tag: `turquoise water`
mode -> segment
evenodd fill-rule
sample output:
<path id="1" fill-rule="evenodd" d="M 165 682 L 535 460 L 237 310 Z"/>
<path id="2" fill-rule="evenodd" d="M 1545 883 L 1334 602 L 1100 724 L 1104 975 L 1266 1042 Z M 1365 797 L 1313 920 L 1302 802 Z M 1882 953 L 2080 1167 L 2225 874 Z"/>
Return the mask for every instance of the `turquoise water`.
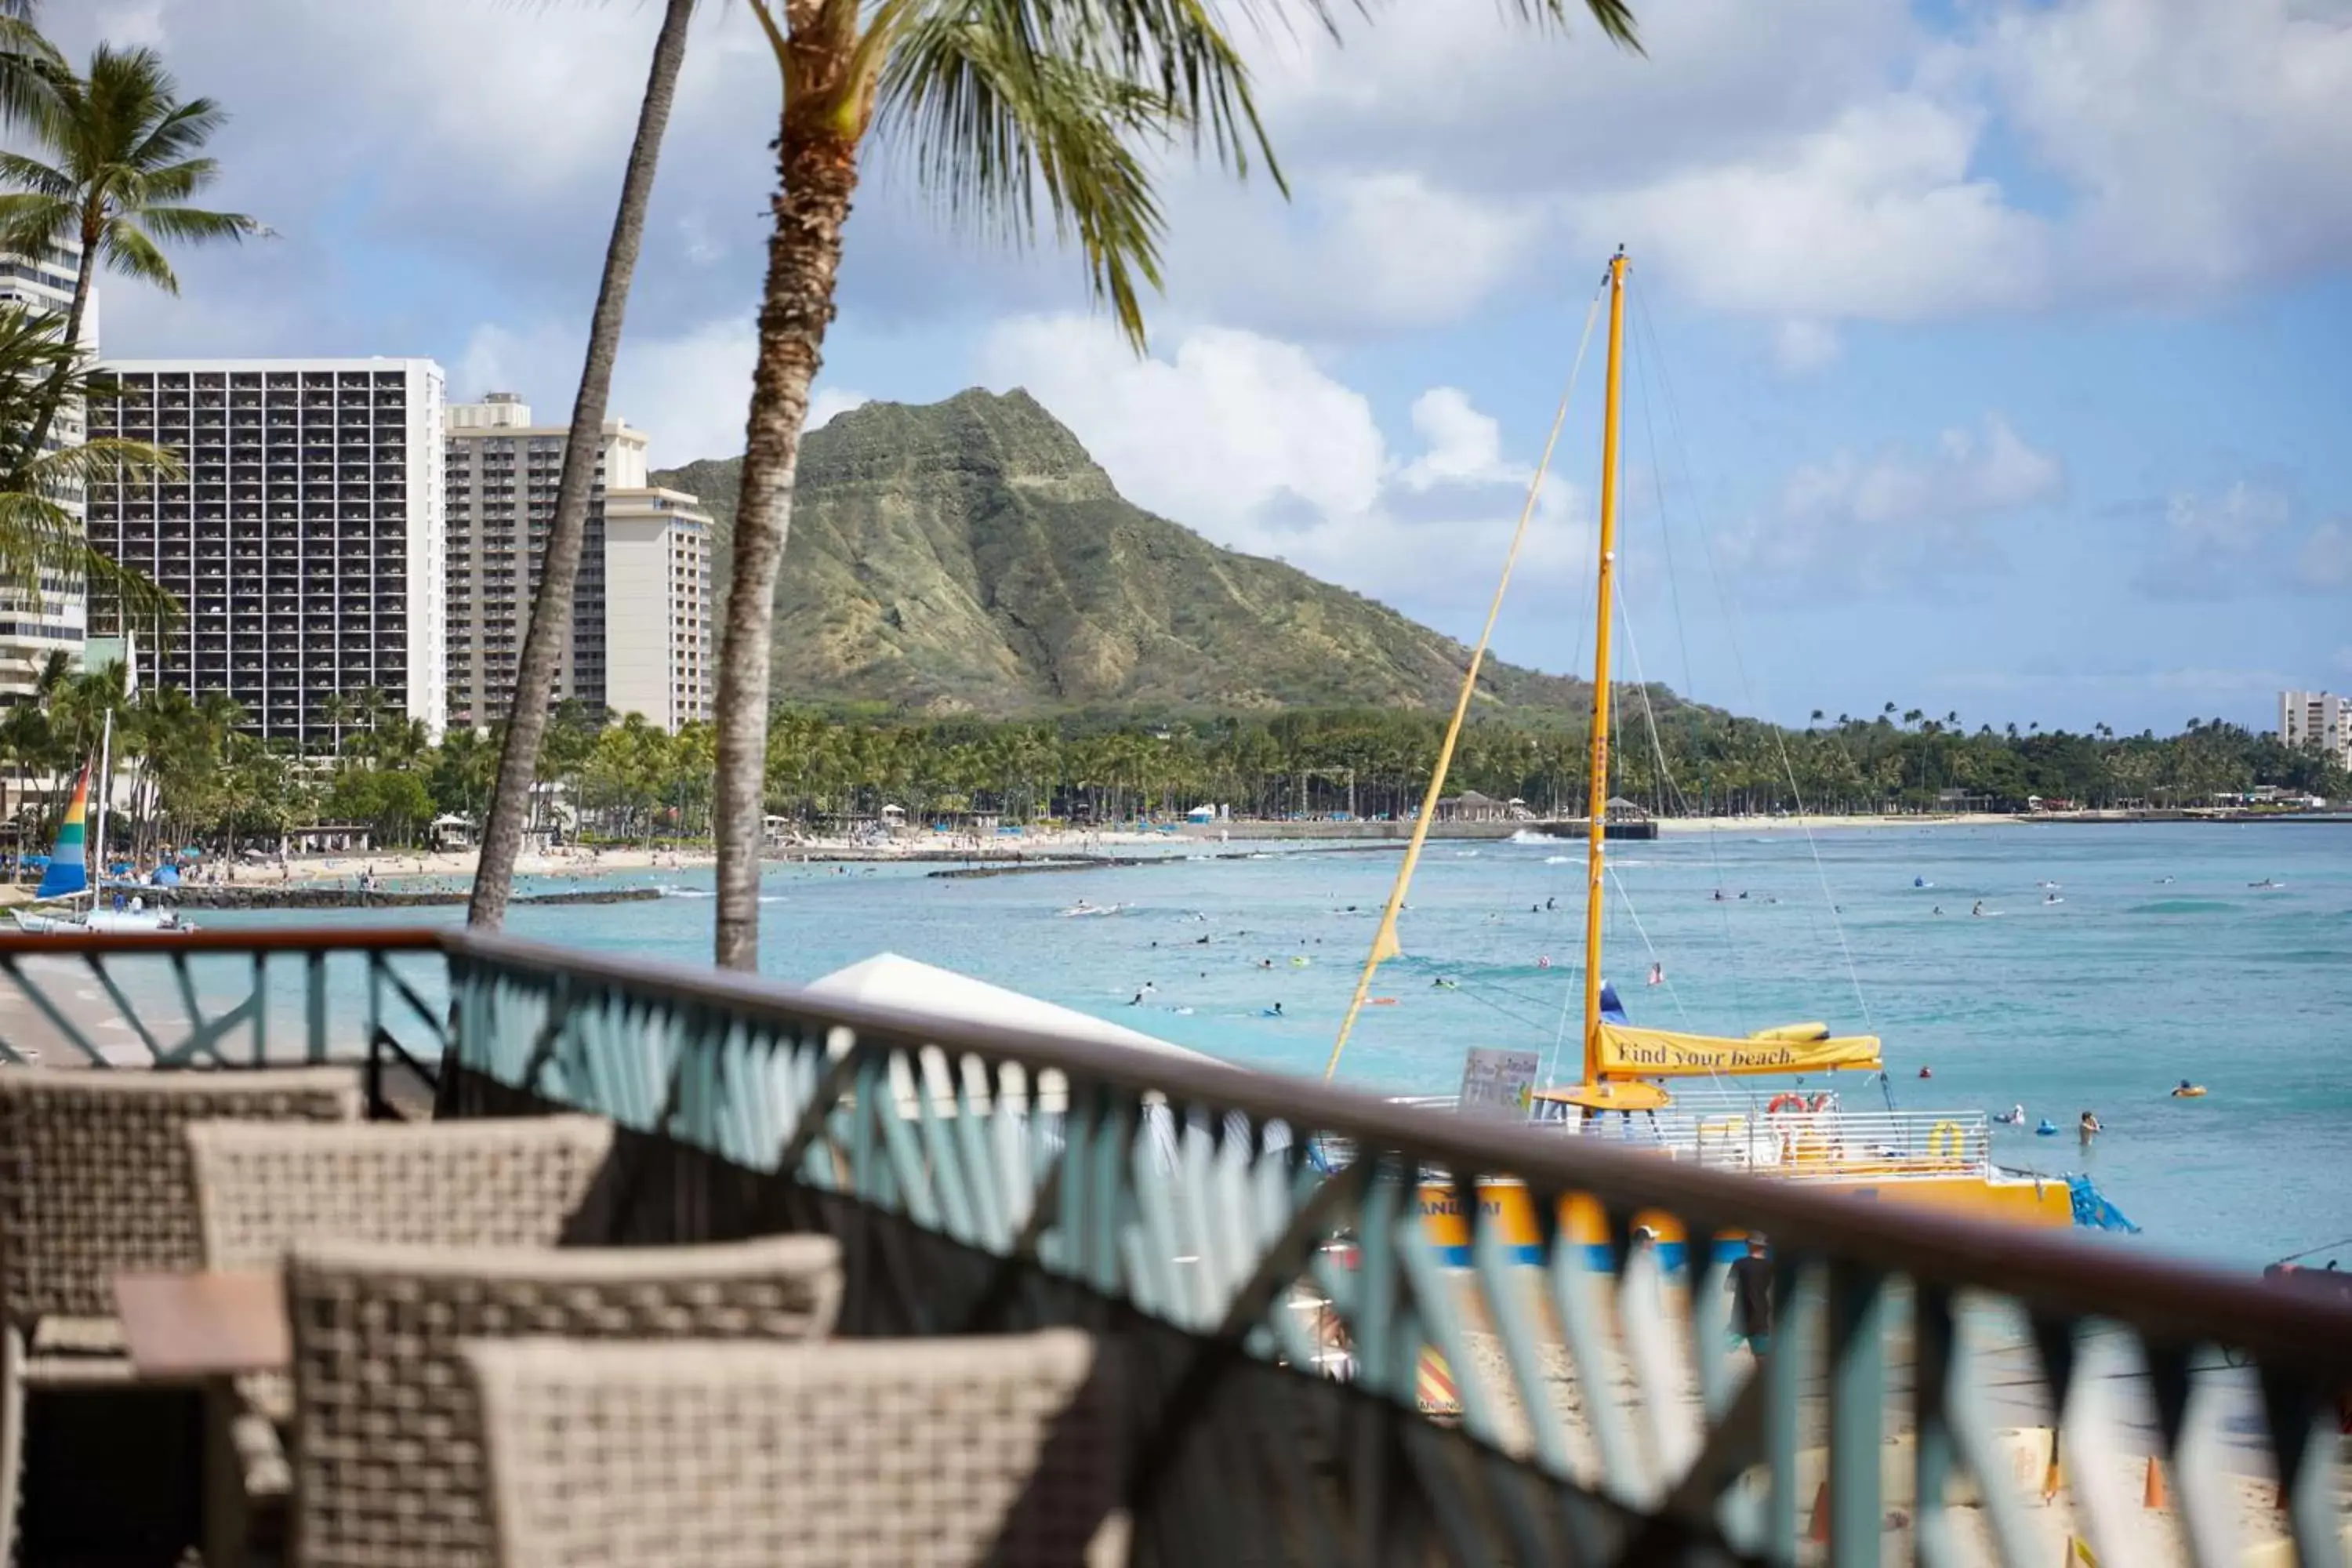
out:
<path id="1" fill-rule="evenodd" d="M 1897 1103 L 1912 1109 L 2024 1107 L 2067 1130 L 2058 1140 L 1998 1128 L 1997 1156 L 2016 1165 L 2087 1172 L 2147 1232 L 2132 1243 L 2244 1266 L 2352 1235 L 2352 826 L 2182 825 L 2156 826 L 1987 826 L 1759 835 L 1734 829 L 1614 847 L 1608 971 L 1637 1022 L 1729 1033 L 1803 1018 L 1883 1034 Z M 914 868 L 780 867 L 769 879 L 762 968 L 798 982 L 887 949 L 1088 1011 L 1231 1060 L 1279 1072 L 1319 1073 L 1397 862 L 1394 853 L 1298 853 L 1294 847 L 1267 858 L 1194 859 L 1062 874 L 942 880 Z M 1431 846 L 1401 930 L 1408 957 L 1384 967 L 1373 991 L 1398 1005 L 1367 1008 L 1342 1066 L 1343 1081 L 1375 1091 L 1450 1091 L 1473 1045 L 1553 1051 L 1565 1010 L 1580 1006 L 1581 847 L 1551 843 Z M 676 884 L 686 895 L 647 904 L 517 910 L 516 935 L 696 963 L 709 952 L 708 875 L 667 872 L 617 879 Z M 2086 1153 L 2071 1134 L 2080 1110 L 2095 1110 L 2108 1131 Z M 2183 1077 L 2210 1086 L 2204 1100 L 2173 1101 L 2166 1091 Z M 1077 900 L 1123 906 L 1108 918 L 1063 918 Z M 1669 984 L 1642 984 L 1654 955 Z"/>

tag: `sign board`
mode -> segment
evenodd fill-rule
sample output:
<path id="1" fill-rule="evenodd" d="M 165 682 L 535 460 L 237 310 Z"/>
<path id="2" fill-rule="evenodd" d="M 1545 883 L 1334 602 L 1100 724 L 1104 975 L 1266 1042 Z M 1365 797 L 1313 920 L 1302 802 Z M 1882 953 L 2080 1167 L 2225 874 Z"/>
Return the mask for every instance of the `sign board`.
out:
<path id="1" fill-rule="evenodd" d="M 1473 1048 L 1467 1053 L 1458 1103 L 1460 1113 L 1525 1120 L 1532 1107 L 1532 1092 L 1539 1066 L 1537 1053 L 1487 1048 Z"/>

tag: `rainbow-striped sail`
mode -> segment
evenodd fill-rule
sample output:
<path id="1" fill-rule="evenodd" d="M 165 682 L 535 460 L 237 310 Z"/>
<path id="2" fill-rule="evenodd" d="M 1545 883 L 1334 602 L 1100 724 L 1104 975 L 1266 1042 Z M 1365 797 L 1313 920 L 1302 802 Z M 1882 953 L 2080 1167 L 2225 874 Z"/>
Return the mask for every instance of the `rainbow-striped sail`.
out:
<path id="1" fill-rule="evenodd" d="M 86 821 L 89 780 L 89 769 L 85 768 L 63 820 L 49 863 L 35 896 L 41 900 L 84 893 L 89 887 L 85 854 Z"/>

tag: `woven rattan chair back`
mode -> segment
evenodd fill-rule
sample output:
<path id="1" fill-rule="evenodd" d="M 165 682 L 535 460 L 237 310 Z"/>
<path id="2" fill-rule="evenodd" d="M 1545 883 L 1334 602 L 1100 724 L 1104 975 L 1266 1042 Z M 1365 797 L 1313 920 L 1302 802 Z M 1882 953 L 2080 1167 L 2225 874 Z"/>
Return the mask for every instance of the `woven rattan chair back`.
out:
<path id="1" fill-rule="evenodd" d="M 478 1394 L 460 1361 L 463 1342 L 528 1335 L 584 1340 L 808 1340 L 831 1332 L 842 1289 L 839 1244 L 826 1237 L 788 1237 L 715 1246 L 658 1248 L 470 1251 L 341 1244 L 297 1247 L 286 1276 L 295 1356 L 293 1562 L 338 1568 L 459 1568 L 492 1559 Z"/>
<path id="2" fill-rule="evenodd" d="M 223 1118 L 251 1123 L 352 1123 L 361 1112 L 362 1092 L 358 1069 L 324 1067 L 248 1071 L 10 1069 L 0 1077 L 0 1292 L 8 1323 L 22 1329 L 41 1318 L 111 1318 L 113 1277 L 121 1271 L 194 1269 L 203 1258 L 185 1127 Z M 347 1125 L 325 1131 L 328 1138 L 348 1137 L 355 1129 Z"/>
<path id="3" fill-rule="evenodd" d="M 643 1568 L 817 1568 L 851 1563 L 937 1568 L 983 1563 L 1024 1568 L 1124 1562 L 1129 1531 L 1120 1508 L 1119 1406 L 1110 1362 L 1084 1333 L 1061 1329 L 1022 1337 L 839 1342 L 815 1348 L 704 1344 L 587 1345 L 552 1340 L 474 1344 L 466 1352 L 481 1388 L 500 1568 L 576 1568 L 593 1562 Z"/>
<path id="4" fill-rule="evenodd" d="M 611 1151 L 612 1126 L 595 1117 L 559 1116 L 409 1125 L 384 1124 L 333 1130 L 221 1123 L 189 1128 L 205 1267 L 217 1269 L 278 1268 L 292 1244 L 314 1240 L 475 1247 L 554 1247 Z"/>

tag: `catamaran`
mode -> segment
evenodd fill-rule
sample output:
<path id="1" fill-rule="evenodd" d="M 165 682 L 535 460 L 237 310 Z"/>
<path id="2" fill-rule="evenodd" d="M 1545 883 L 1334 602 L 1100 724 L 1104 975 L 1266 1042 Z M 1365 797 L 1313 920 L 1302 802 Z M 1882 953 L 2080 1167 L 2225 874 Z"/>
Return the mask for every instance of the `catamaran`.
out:
<path id="1" fill-rule="evenodd" d="M 71 900 L 88 894 L 90 907 L 78 914 L 20 910 L 11 911 L 18 929 L 36 934 L 109 933 L 122 934 L 194 930 L 170 910 L 145 906 L 143 894 L 132 897 L 133 908 L 102 908 L 106 792 L 102 787 L 94 822 L 89 814 L 90 769 L 85 766 L 61 824 L 47 868 L 35 895 L 37 904 L 61 900 L 69 912 Z M 108 714 L 97 776 L 110 778 L 111 717 Z"/>
<path id="2" fill-rule="evenodd" d="M 1609 316 L 1599 521 L 1595 659 L 1590 745 L 1581 1073 L 1572 1085 L 1538 1085 L 1533 1054 L 1475 1051 L 1455 1109 L 1518 1114 L 1565 1135 L 1607 1137 L 1672 1158 L 1893 1202 L 1904 1202 L 2026 1225 L 2133 1228 L 2083 1175 L 2051 1176 L 2001 1167 L 1992 1158 L 1990 1128 L 1983 1111 L 1895 1110 L 1877 1036 L 1836 1034 L 1819 1021 L 1780 1026 L 1734 1037 L 1652 1028 L 1633 1022 L 1603 974 L 1603 927 L 1612 708 L 1611 653 L 1616 566 L 1621 388 L 1627 258 L 1622 250 L 1611 259 L 1606 285 Z M 1438 801 L 1511 570 L 1507 560 L 1402 865 L 1326 1071 L 1332 1076 L 1381 963 L 1402 953 L 1396 924 Z M 1541 1231 L 1524 1185 L 1496 1178 L 1479 1183 L 1479 1199 L 1517 1256 L 1541 1259 Z M 1452 1183 L 1433 1180 L 1422 1190 L 1423 1229 L 1452 1262 L 1469 1262 L 1473 1231 Z M 1568 1199 L 1559 1217 L 1562 1233 L 1606 1256 L 1608 1234 L 1604 1215 L 1587 1200 Z M 1664 1214 L 1633 1216 L 1652 1231 L 1661 1263 L 1679 1268 L 1689 1252 L 1678 1220 Z M 1884 1110 L 1848 1105 L 1844 1088 L 1876 1086 Z M 1511 549 L 1514 560 L 1536 501 L 1532 490 Z M 1769 1093 L 1748 1081 L 1781 1079 Z"/>

